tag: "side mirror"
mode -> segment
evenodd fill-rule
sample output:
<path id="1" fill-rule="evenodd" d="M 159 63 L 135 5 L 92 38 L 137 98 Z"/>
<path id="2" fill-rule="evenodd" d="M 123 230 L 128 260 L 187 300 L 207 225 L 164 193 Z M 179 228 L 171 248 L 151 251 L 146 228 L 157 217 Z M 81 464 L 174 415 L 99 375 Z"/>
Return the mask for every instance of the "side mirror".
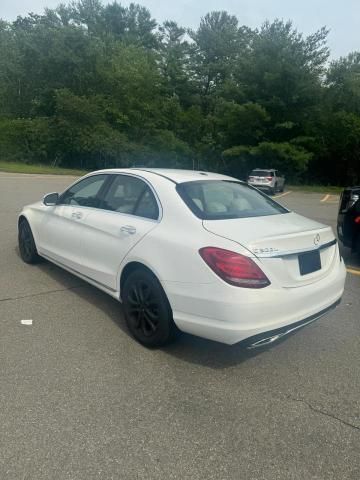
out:
<path id="1" fill-rule="evenodd" d="M 59 196 L 60 197 L 58 193 L 50 193 L 44 196 L 43 201 L 44 205 L 49 206 L 53 206 L 57 204 L 59 200 Z"/>

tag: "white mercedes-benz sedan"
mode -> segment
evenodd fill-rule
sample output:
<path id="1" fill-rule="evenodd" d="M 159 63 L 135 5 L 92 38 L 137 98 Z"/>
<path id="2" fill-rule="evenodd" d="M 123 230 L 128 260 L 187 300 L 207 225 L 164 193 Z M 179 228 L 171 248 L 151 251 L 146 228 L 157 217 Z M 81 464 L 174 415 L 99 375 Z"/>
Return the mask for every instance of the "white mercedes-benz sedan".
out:
<path id="1" fill-rule="evenodd" d="M 248 349 L 264 346 L 316 320 L 339 304 L 343 292 L 346 272 L 332 229 L 288 210 L 255 188 L 233 178 L 214 173 L 180 170 L 134 168 L 105 170 L 91 173 L 77 181 L 61 194 L 53 193 L 46 195 L 42 201 L 25 207 L 18 218 L 19 248 L 23 261 L 33 264 L 42 257 L 78 276 L 122 302 L 128 328 L 138 341 L 148 347 L 161 346 L 171 340 L 179 330 L 228 344 L 243 342 Z"/>

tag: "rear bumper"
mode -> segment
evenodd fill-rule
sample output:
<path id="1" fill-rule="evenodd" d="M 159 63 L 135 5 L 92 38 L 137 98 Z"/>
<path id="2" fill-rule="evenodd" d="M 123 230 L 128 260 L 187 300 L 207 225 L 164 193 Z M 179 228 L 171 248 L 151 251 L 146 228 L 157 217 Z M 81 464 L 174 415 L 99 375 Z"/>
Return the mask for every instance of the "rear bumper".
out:
<path id="1" fill-rule="evenodd" d="M 284 327 L 259 334 L 249 338 L 241 342 L 243 346 L 249 349 L 254 349 L 263 347 L 271 344 L 281 339 L 314 322 L 320 318 L 336 308 L 341 302 L 341 298 L 333 304 L 321 311 L 305 319 L 290 325 Z"/>
<path id="2" fill-rule="evenodd" d="M 283 333 L 298 325 L 314 321 L 324 315 L 338 304 L 343 294 L 346 270 L 341 260 L 329 275 L 318 282 L 297 288 L 278 288 L 271 285 L 266 288 L 258 290 L 244 289 L 230 286 L 221 281 L 215 283 L 198 285 L 167 282 L 163 283 L 173 311 L 174 320 L 179 329 L 188 333 L 230 345 L 254 338 L 250 343 L 255 343 L 257 338 L 271 337 L 273 331 Z"/>
<path id="3" fill-rule="evenodd" d="M 261 183 L 262 184 L 252 183 L 249 182 L 248 184 L 253 187 L 257 188 L 258 189 L 270 190 L 275 187 L 273 186 L 275 185 L 270 184 L 272 183 L 267 184 Z"/>

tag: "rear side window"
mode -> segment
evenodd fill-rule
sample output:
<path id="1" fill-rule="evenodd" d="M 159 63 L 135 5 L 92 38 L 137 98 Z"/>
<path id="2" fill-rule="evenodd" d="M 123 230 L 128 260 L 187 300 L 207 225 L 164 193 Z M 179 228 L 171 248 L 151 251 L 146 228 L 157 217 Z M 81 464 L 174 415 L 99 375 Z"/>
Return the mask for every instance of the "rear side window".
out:
<path id="1" fill-rule="evenodd" d="M 207 220 L 242 218 L 274 215 L 288 213 L 288 210 L 257 190 L 245 184 L 239 182 L 214 180 L 212 181 L 199 181 L 182 183 L 177 186 L 177 191 L 188 206 L 196 216 L 202 219 Z"/>
<path id="2" fill-rule="evenodd" d="M 103 209 L 121 213 L 136 215 L 142 217 L 156 220 L 159 216 L 159 210 L 158 205 L 153 193 L 148 185 L 143 181 L 134 177 L 123 175 L 117 175 L 114 179 L 110 187 L 103 200 Z"/>

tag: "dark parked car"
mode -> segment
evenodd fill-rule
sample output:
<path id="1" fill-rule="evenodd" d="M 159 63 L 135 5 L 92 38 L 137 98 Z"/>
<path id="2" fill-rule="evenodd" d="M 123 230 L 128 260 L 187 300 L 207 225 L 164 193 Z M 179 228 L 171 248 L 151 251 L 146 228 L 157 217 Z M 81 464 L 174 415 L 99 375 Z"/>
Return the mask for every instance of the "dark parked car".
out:
<path id="1" fill-rule="evenodd" d="M 353 252 L 357 252 L 360 256 L 360 186 L 355 187 L 348 187 L 343 191 L 341 196 L 337 227 L 339 240 L 343 243 L 344 246 L 351 248 Z"/>

